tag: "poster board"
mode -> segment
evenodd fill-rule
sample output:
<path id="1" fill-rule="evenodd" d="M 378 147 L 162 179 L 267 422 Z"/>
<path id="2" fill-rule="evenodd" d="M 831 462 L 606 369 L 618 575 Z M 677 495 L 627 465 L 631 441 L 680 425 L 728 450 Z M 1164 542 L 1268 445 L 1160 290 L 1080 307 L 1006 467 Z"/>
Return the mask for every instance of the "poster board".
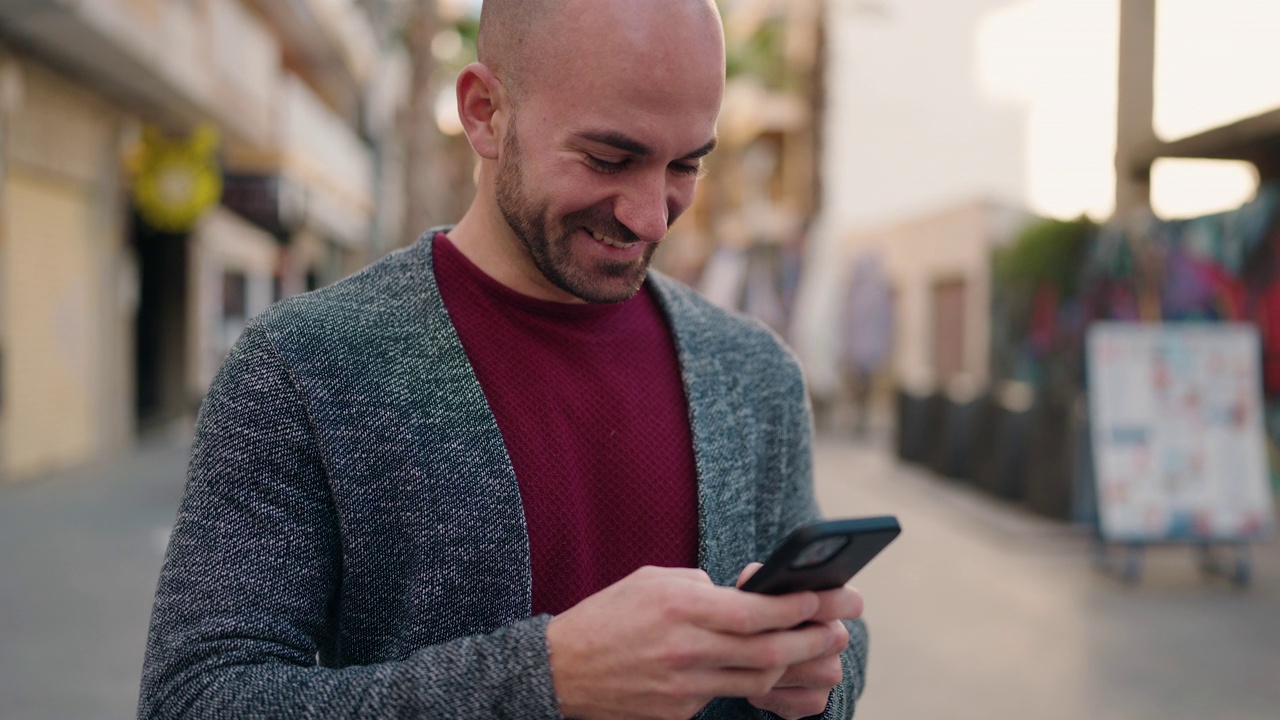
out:
<path id="1" fill-rule="evenodd" d="M 1087 354 L 1089 413 L 1101 535 L 1106 540 L 1130 542 L 1258 540 L 1269 536 L 1275 528 L 1275 506 L 1271 495 L 1264 433 L 1259 338 L 1255 326 L 1245 323 L 1155 324 L 1105 322 L 1092 325 L 1088 335 Z"/>

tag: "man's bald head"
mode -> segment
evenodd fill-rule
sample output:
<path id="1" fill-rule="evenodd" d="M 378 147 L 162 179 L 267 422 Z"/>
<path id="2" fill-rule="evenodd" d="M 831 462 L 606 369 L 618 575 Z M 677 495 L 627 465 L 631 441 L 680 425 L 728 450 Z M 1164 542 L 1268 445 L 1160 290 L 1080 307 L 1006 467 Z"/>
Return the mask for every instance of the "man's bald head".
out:
<path id="1" fill-rule="evenodd" d="M 450 235 L 477 265 L 511 288 L 533 297 L 560 302 L 618 302 L 633 296 L 642 285 L 655 249 L 675 220 L 692 204 L 703 157 L 715 147 L 717 121 L 725 86 L 725 47 L 719 15 L 713 0 L 486 0 L 482 8 L 478 60 L 461 71 L 456 86 L 459 114 L 473 148 L 481 158 L 475 202 Z"/>
<path id="2" fill-rule="evenodd" d="M 698 28 L 703 30 L 708 41 L 713 37 L 722 47 L 723 39 L 718 11 L 713 0 L 483 0 L 478 40 L 478 60 L 490 68 L 517 98 L 527 90 L 528 82 L 545 75 L 562 81 L 566 51 L 596 43 L 615 46 L 607 31 L 619 30 L 641 34 L 647 27 Z"/>
<path id="3" fill-rule="evenodd" d="M 564 0 L 484 0 L 481 13 L 477 46 L 478 60 L 487 66 L 514 91 L 522 82 L 520 69 L 530 64 L 528 54 L 535 51 L 538 43 L 535 39 L 545 35 L 564 5 Z"/>

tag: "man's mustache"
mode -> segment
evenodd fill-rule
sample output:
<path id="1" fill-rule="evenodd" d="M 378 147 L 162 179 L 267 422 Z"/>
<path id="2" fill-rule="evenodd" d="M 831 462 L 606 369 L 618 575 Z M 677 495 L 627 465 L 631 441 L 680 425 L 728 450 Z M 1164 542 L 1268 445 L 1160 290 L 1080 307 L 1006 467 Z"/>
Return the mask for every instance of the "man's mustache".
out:
<path id="1" fill-rule="evenodd" d="M 568 216 L 565 224 L 570 227 L 582 226 L 620 242 L 626 243 L 641 242 L 640 238 L 632 231 L 620 222 L 610 213 L 601 213 L 597 211 L 582 211 Z"/>

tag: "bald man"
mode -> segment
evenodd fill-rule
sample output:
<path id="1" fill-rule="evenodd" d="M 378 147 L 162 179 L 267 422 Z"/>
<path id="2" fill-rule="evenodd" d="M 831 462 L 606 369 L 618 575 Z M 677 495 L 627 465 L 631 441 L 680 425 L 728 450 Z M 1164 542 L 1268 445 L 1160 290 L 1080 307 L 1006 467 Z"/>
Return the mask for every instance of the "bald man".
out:
<path id="1" fill-rule="evenodd" d="M 486 0 L 482 12 L 478 63 L 464 69 L 456 82 L 459 113 L 480 163 L 478 195 L 463 218 L 330 288 L 282 302 L 251 322 L 220 370 L 201 409 L 187 486 L 158 587 L 142 682 L 139 718 L 627 718 L 850 717 L 863 684 L 866 645 L 861 598 L 853 588 L 770 597 L 734 589 L 789 531 L 817 517 L 811 482 L 810 422 L 800 370 L 792 355 L 761 325 L 721 311 L 648 266 L 669 227 L 691 203 L 704 156 L 712 151 L 724 82 L 724 44 L 718 14 L 710 0 Z"/>

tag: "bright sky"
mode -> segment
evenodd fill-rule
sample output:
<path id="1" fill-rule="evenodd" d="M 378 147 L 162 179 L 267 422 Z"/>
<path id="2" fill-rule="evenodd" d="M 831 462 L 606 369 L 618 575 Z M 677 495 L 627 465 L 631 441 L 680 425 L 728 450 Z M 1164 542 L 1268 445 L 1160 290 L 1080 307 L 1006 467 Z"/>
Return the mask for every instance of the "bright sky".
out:
<path id="1" fill-rule="evenodd" d="M 991 14 L 979 30 L 979 70 L 981 87 L 997 99 L 1019 101 L 1028 111 L 1027 200 L 1033 211 L 1063 218 L 1085 213 L 1102 220 L 1112 211 L 1118 27 L 1118 0 L 1023 0 Z M 1280 106 L 1280 85 L 1274 77 L 1280 63 L 1280 3 L 1269 0 L 1158 0 L 1154 127 L 1161 138 L 1174 139 Z M 1153 169 L 1153 207 L 1164 217 L 1186 217 L 1233 208 L 1252 197 L 1257 177 L 1248 164 L 1164 160 Z"/>

